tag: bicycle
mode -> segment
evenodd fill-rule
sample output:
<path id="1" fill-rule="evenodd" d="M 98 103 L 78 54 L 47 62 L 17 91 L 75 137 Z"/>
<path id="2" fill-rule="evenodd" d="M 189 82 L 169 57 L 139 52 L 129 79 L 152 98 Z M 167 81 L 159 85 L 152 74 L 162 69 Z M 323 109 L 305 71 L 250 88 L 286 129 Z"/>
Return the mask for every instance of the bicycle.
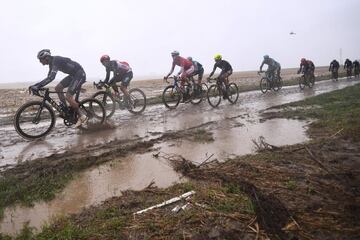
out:
<path id="1" fill-rule="evenodd" d="M 205 84 L 198 85 L 191 76 L 185 84 L 184 84 L 183 88 L 179 86 L 180 77 L 175 75 L 169 79 L 174 79 L 173 84 L 167 86 L 164 90 L 162 94 L 162 100 L 165 106 L 170 109 L 175 109 L 182 99 L 184 103 L 190 102 L 195 105 L 196 105 L 202 102 L 204 94 L 207 90 L 207 85 Z"/>
<path id="2" fill-rule="evenodd" d="M 354 67 L 354 76 L 355 78 L 359 78 L 360 72 L 360 71 L 359 67 Z"/>
<path id="3" fill-rule="evenodd" d="M 259 70 L 258 75 L 261 76 L 261 73 L 265 73 L 265 76 L 261 78 L 260 83 L 260 89 L 262 93 L 266 93 L 269 90 L 273 89 L 274 91 L 278 91 L 282 88 L 283 84 L 282 78 L 280 76 L 276 77 L 272 73 L 271 76 L 269 72 L 261 71 L 260 71 Z"/>
<path id="4" fill-rule="evenodd" d="M 210 105 L 215 108 L 216 107 L 220 104 L 221 100 L 221 98 L 227 99 L 231 104 L 235 104 L 237 101 L 239 97 L 239 92 L 238 87 L 235 83 L 231 83 L 227 86 L 226 87 L 224 81 L 219 79 L 220 78 L 215 78 L 211 79 L 207 79 L 210 83 L 212 79 L 216 81 L 216 83 L 210 86 L 207 93 L 207 98 Z"/>
<path id="5" fill-rule="evenodd" d="M 332 68 L 331 71 L 331 76 L 333 81 L 338 81 L 338 69 L 336 68 Z"/>
<path id="6" fill-rule="evenodd" d="M 299 78 L 299 86 L 302 91 L 307 85 L 310 89 L 311 88 L 313 87 L 315 82 L 315 78 L 314 74 L 308 71 L 304 72 L 303 71 L 303 75 Z"/>
<path id="7" fill-rule="evenodd" d="M 126 102 L 124 96 L 118 95 L 112 93 L 111 86 L 101 81 L 98 83 L 93 82 L 94 87 L 100 90 L 104 87 L 106 91 L 98 91 L 91 97 L 98 100 L 103 104 L 106 112 L 106 117 L 109 118 L 114 114 L 116 107 L 116 102 L 121 110 L 126 109 L 130 112 L 134 114 L 140 114 L 145 110 L 146 106 L 146 96 L 143 91 L 137 88 L 133 88 L 129 90 L 130 100 L 129 98 Z"/>
<path id="8" fill-rule="evenodd" d="M 50 94 L 57 93 L 59 92 L 51 91 L 47 88 L 41 88 L 37 92 L 29 90 L 29 92 L 41 98 L 41 101 L 31 101 L 24 104 L 18 109 L 14 117 L 14 126 L 19 135 L 26 139 L 31 140 L 44 137 L 55 127 L 56 117 L 54 109 L 58 112 L 60 117 L 63 118 L 64 124 L 69 127 L 77 122 L 79 114 L 70 107 L 63 107 L 56 103 L 50 96 Z M 80 111 L 81 111 L 88 117 L 87 125 L 90 129 L 91 126 L 104 123 L 105 117 L 105 111 L 100 101 L 90 98 L 78 101 L 79 96 L 79 92 L 78 92 L 75 99 L 79 104 Z"/>

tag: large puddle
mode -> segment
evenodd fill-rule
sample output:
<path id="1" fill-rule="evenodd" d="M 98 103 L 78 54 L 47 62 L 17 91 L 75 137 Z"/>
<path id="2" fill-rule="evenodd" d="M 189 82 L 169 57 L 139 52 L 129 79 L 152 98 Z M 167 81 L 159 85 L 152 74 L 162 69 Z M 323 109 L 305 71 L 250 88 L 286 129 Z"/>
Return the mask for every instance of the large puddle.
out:
<path id="1" fill-rule="evenodd" d="M 157 187 L 167 187 L 176 182 L 185 181 L 181 176 L 174 171 L 166 159 L 153 157 L 154 152 L 133 155 L 110 162 L 84 172 L 71 182 L 57 198 L 52 201 L 35 203 L 35 207 L 17 207 L 5 209 L 4 218 L 0 226 L 0 231 L 9 234 L 14 234 L 22 228 L 24 223 L 29 222 L 29 226 L 39 229 L 43 224 L 49 221 L 52 217 L 65 215 L 80 212 L 85 207 L 98 204 L 107 199 L 114 196 L 120 196 L 122 191 L 129 189 L 138 190 L 142 189 L 154 181 Z M 214 142 L 199 143 L 187 140 L 170 141 L 161 143 L 156 146 L 156 150 L 169 154 L 179 154 L 196 163 L 201 163 L 208 157 L 212 155 L 212 159 L 223 160 L 232 156 L 253 153 L 255 149 L 252 139 L 256 140 L 262 135 L 268 143 L 275 145 L 288 145 L 303 142 L 308 139 L 305 133 L 307 122 L 303 121 L 280 119 L 275 119 L 259 123 L 255 123 L 245 118 L 237 117 L 211 123 L 205 126 L 205 130 L 213 133 Z"/>

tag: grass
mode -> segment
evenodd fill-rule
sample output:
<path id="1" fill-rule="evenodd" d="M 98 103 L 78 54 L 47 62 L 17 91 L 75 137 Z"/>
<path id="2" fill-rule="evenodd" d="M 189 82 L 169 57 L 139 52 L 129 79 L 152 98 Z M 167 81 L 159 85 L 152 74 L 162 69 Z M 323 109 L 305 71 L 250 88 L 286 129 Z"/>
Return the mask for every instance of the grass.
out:
<path id="1" fill-rule="evenodd" d="M 330 134 L 339 132 L 340 130 L 342 134 L 355 140 L 360 140 L 360 84 L 357 85 L 328 93 L 323 94 L 318 96 L 306 99 L 302 101 L 286 104 L 275 108 L 283 108 L 278 117 L 286 117 L 291 118 L 295 117 L 303 119 L 307 118 L 314 119 L 318 119 L 311 126 L 313 130 L 320 130 L 324 133 Z"/>

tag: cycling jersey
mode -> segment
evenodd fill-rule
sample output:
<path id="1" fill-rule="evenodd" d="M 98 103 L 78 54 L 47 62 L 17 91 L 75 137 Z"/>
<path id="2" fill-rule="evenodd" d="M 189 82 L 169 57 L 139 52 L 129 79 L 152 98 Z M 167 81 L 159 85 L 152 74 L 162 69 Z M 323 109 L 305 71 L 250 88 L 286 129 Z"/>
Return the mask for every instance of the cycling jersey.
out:
<path id="1" fill-rule="evenodd" d="M 173 69 L 176 65 L 182 67 L 180 68 L 184 68 L 184 70 L 188 70 L 189 69 L 193 66 L 193 63 L 189 60 L 180 56 L 176 56 L 173 61 L 172 66 Z"/>
<path id="2" fill-rule="evenodd" d="M 278 62 L 271 58 L 267 58 L 269 59 L 264 59 L 260 67 L 260 71 L 262 71 L 262 68 L 264 64 L 267 64 L 268 66 L 268 70 L 274 70 L 280 67 L 280 64 Z"/>
<path id="3" fill-rule="evenodd" d="M 221 75 L 222 75 L 227 72 L 231 72 L 233 71 L 232 67 L 229 62 L 228 62 L 224 60 L 221 60 L 219 61 L 214 64 L 213 71 L 210 73 L 209 77 L 211 77 L 214 73 L 216 69 L 216 68 L 220 68 L 221 70 L 220 76 Z"/>
<path id="4" fill-rule="evenodd" d="M 202 63 L 201 65 L 200 63 L 196 61 L 192 61 L 193 64 L 195 68 L 195 71 L 199 71 L 199 70 L 203 69 Z"/>
<path id="5" fill-rule="evenodd" d="M 360 65 L 359 61 L 355 60 L 353 63 L 354 68 L 359 68 L 360 66 Z"/>
<path id="6" fill-rule="evenodd" d="M 329 70 L 330 72 L 332 69 L 337 70 L 339 69 L 339 65 L 340 66 L 338 61 L 334 60 L 330 63 Z"/>
<path id="7" fill-rule="evenodd" d="M 42 81 L 34 85 L 39 88 L 40 88 L 46 85 L 55 79 L 57 72 L 60 71 L 64 73 L 69 74 L 70 78 L 66 81 L 72 80 L 70 81 L 75 81 L 80 80 L 80 82 L 85 82 L 85 73 L 81 65 L 77 62 L 73 61 L 69 58 L 58 56 L 51 56 L 49 64 L 49 70 L 47 78 L 46 78 Z"/>
<path id="8" fill-rule="evenodd" d="M 106 76 L 104 82 L 107 83 L 112 83 L 113 81 L 123 77 L 126 73 L 132 72 L 132 70 L 128 63 L 123 61 L 111 60 L 106 67 Z M 114 75 L 112 79 L 109 81 L 110 76 L 110 72 L 113 72 Z"/>
<path id="9" fill-rule="evenodd" d="M 306 62 L 305 63 L 301 63 L 300 66 L 300 68 L 298 72 L 301 72 L 303 70 L 305 72 L 310 71 L 308 70 L 313 71 L 315 70 L 315 66 L 311 60 L 306 60 Z"/>
<path id="10" fill-rule="evenodd" d="M 352 61 L 348 59 L 347 59 L 344 64 L 344 69 L 347 68 L 352 68 Z"/>

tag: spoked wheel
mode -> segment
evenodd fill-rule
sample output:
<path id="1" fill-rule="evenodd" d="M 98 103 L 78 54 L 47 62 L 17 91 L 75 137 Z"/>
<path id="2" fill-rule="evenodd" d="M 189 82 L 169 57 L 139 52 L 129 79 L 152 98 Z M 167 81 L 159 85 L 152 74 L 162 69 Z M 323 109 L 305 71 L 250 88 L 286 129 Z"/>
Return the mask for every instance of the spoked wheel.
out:
<path id="1" fill-rule="evenodd" d="M 83 99 L 79 104 L 80 111 L 84 114 L 85 114 L 88 119 L 87 121 L 86 128 L 90 128 L 92 127 L 101 125 L 105 120 L 106 118 L 106 113 L 104 108 L 102 104 L 99 100 L 91 98 L 87 99 Z"/>
<path id="2" fill-rule="evenodd" d="M 146 106 L 146 97 L 143 91 L 139 89 L 135 88 L 129 90 L 130 100 L 128 104 L 129 105 L 128 110 L 130 112 L 134 114 L 139 114 L 143 112 L 145 110 Z"/>
<path id="3" fill-rule="evenodd" d="M 16 130 L 23 138 L 31 140 L 43 137 L 47 135 L 51 131 L 55 124 L 56 119 L 54 112 L 50 106 L 40 101 L 31 101 L 21 106 L 17 111 L 14 118 L 14 125 Z"/>
<path id="4" fill-rule="evenodd" d="M 179 92 L 177 88 L 171 85 L 165 88 L 162 95 L 162 100 L 165 106 L 170 109 L 175 109 L 178 105 L 180 102 L 182 96 L 181 92 Z"/>
<path id="5" fill-rule="evenodd" d="M 191 99 L 191 103 L 195 105 L 201 103 L 203 99 L 203 94 L 202 85 L 196 84 L 193 87 L 193 89 Z"/>
<path id="6" fill-rule="evenodd" d="M 239 97 L 239 93 L 238 86 L 234 83 L 230 83 L 227 90 L 227 97 L 228 101 L 232 104 L 235 104 L 237 101 Z"/>
<path id="7" fill-rule="evenodd" d="M 104 108 L 106 113 L 106 118 L 110 118 L 114 114 L 116 106 L 116 103 L 112 95 L 105 91 L 100 91 L 96 93 L 91 97 L 93 98 L 100 101 Z"/>
<path id="8" fill-rule="evenodd" d="M 276 78 L 276 79 L 273 85 L 273 89 L 274 91 L 278 91 L 282 88 L 283 84 L 282 78 L 280 77 Z"/>
<path id="9" fill-rule="evenodd" d="M 264 78 L 261 79 L 260 84 L 260 89 L 262 93 L 266 93 L 268 91 L 269 87 L 269 83 L 268 79 L 264 77 Z"/>
<path id="10" fill-rule="evenodd" d="M 207 98 L 210 105 L 215 108 L 216 107 L 220 104 L 222 96 L 221 90 L 220 90 L 216 84 L 214 84 L 209 87 L 207 94 Z"/>
<path id="11" fill-rule="evenodd" d="M 314 85 L 315 81 L 315 77 L 316 76 L 313 75 L 309 76 L 309 79 L 308 84 L 309 88 L 312 88 Z"/>
<path id="12" fill-rule="evenodd" d="M 300 77 L 299 80 L 299 86 L 302 91 L 305 87 L 305 75 L 304 75 Z"/>

